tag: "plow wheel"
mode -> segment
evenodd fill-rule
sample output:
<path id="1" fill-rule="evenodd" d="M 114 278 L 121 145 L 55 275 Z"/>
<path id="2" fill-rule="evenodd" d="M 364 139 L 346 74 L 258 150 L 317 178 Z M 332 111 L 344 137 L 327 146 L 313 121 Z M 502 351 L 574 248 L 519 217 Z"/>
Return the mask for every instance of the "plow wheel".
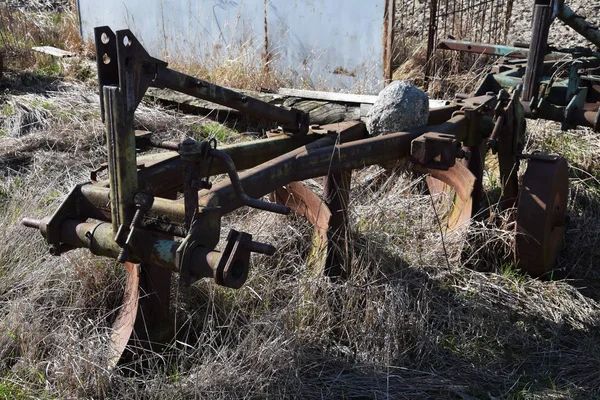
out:
<path id="1" fill-rule="evenodd" d="M 542 276 L 551 270 L 555 263 L 557 255 L 562 246 L 566 220 L 566 209 L 568 197 L 568 165 L 565 159 L 560 157 L 542 156 L 538 158 L 531 158 L 524 176 L 518 200 L 515 229 L 516 233 L 515 244 L 515 263 L 522 270 L 535 277 Z"/>

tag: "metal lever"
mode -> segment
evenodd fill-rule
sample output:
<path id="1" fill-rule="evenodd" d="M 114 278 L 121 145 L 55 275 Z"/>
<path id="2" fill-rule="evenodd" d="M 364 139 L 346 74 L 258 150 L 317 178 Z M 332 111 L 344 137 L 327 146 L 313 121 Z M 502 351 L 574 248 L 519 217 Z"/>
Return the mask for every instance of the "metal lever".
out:
<path id="1" fill-rule="evenodd" d="M 135 229 L 141 227 L 145 213 L 151 209 L 154 201 L 154 197 L 151 193 L 145 192 L 140 192 L 135 195 L 134 200 L 137 209 L 128 230 L 124 224 L 120 226 L 114 240 L 117 244 L 121 246 L 121 250 L 117 258 L 117 262 L 122 263 L 126 262 L 129 256 L 129 251 L 128 247 L 130 244 L 132 239 L 132 235 Z"/>
<path id="2" fill-rule="evenodd" d="M 237 197 L 246 205 L 250 207 L 263 210 L 286 215 L 290 213 L 291 209 L 288 207 L 251 198 L 245 193 L 237 172 L 234 162 L 228 154 L 222 151 L 215 149 L 210 149 L 209 154 L 214 157 L 220 158 L 226 165 L 228 175 L 231 181 L 233 189 Z"/>

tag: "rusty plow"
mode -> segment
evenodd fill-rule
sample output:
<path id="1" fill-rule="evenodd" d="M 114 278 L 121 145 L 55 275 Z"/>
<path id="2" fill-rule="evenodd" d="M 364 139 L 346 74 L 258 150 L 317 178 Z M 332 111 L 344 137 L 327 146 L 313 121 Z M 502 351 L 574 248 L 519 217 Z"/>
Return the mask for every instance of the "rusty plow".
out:
<path id="1" fill-rule="evenodd" d="M 481 207 L 483 162 L 486 157 L 498 157 L 502 207 L 516 209 L 515 264 L 538 277 L 552 269 L 565 230 L 566 218 L 568 164 L 560 157 L 541 154 L 523 154 L 524 120 L 533 113 L 530 105 L 545 105 L 521 99 L 522 82 L 505 89 L 491 73 L 474 94 L 458 97 L 446 106 L 430 110 L 428 126 L 370 138 L 362 121 L 347 121 L 320 126 L 310 124 L 309 115 L 293 108 L 279 107 L 170 69 L 165 62 L 150 56 L 130 30 L 113 31 L 101 26 L 95 31 L 102 118 L 106 126 L 107 165 L 92 172 L 90 181 L 75 186 L 53 215 L 40 220 L 24 219 L 23 224 L 39 230 L 54 256 L 78 248 L 87 248 L 92 254 L 117 260 L 127 273 L 122 303 L 115 320 L 106 359 L 107 367 L 114 368 L 137 347 L 158 350 L 175 339 L 175 325 L 171 310 L 172 276 L 176 276 L 180 287 L 185 288 L 204 278 L 229 289 L 240 289 L 249 277 L 252 253 L 272 255 L 277 251 L 272 244 L 256 242 L 251 233 L 229 230 L 225 244 L 219 246 L 223 217 L 243 207 L 284 215 L 293 212 L 306 219 L 315 228 L 312 257 L 321 272 L 335 281 L 351 276 L 348 211 L 353 170 L 408 159 L 415 171 L 425 174 L 431 196 L 448 198 L 450 205 L 442 217 L 443 229 L 465 239 L 469 223 Z M 152 133 L 134 130 L 134 112 L 149 87 L 166 88 L 220 104 L 274 123 L 280 128 L 267 138 L 218 147 L 216 141 L 187 139 L 179 143 L 162 141 Z M 304 181 L 323 178 L 323 194 L 316 194 Z M 586 120 L 573 104 L 567 123 L 574 124 Z M 524 159 L 529 166 L 520 185 L 517 172 Z M 225 174 L 227 178 L 216 182 L 213 177 Z M 105 178 L 98 177 L 104 168 L 109 172 Z M 270 194 L 271 202 L 260 199 Z"/>

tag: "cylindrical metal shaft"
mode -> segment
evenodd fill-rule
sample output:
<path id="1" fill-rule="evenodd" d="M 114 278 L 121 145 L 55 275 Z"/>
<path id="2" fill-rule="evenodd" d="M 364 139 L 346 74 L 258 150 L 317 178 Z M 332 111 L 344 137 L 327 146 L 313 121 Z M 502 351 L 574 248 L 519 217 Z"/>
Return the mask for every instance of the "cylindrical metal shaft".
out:
<path id="1" fill-rule="evenodd" d="M 561 1 L 558 11 L 558 18 L 577 32 L 583 36 L 596 46 L 600 48 L 600 31 L 594 26 L 587 21 L 583 17 L 578 15 L 571 9 Z"/>
<path id="2" fill-rule="evenodd" d="M 88 248 L 94 254 L 114 258 L 118 257 L 121 247 L 114 241 L 111 224 L 106 222 L 92 223 L 75 220 L 66 220 L 61 223 L 60 234 L 61 243 L 74 247 Z M 131 261 L 136 263 L 140 262 L 165 268 L 175 272 L 179 272 L 175 260 L 176 252 L 181 243 L 172 240 L 164 239 L 152 234 L 146 233 L 140 228 L 140 234 L 132 244 L 133 248 L 140 249 Z M 207 249 L 198 246 L 191 255 L 190 268 L 191 274 L 198 278 L 214 278 L 214 271 L 220 259 L 220 252 Z M 43 236 L 47 220 L 39 220 L 25 217 L 22 222 L 25 226 L 39 228 Z"/>

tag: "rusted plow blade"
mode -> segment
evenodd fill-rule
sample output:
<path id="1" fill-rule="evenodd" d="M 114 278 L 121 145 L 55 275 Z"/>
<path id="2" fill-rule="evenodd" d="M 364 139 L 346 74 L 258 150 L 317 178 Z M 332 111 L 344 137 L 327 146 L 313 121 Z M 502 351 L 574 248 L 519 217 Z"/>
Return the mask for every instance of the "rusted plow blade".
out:
<path id="1" fill-rule="evenodd" d="M 331 211 L 322 198 L 315 193 L 305 184 L 301 182 L 291 182 L 290 184 L 278 189 L 270 194 L 270 200 L 276 202 L 281 205 L 288 206 L 296 214 L 305 218 L 308 222 L 314 226 L 315 232 L 313 239 L 313 249 L 311 252 L 311 261 L 315 262 L 317 271 L 323 271 L 325 267 L 328 242 L 328 232 L 330 228 Z"/>
<path id="2" fill-rule="evenodd" d="M 317 245 L 318 248 L 327 243 L 327 234 L 329 227 L 329 221 L 331 217 L 331 212 L 323 200 L 306 185 L 301 182 L 291 182 L 290 184 L 278 189 L 270 194 L 270 200 L 289 207 L 295 213 L 306 218 L 308 222 L 315 226 Z"/>
<path id="3" fill-rule="evenodd" d="M 107 365 L 109 369 L 113 369 L 117 365 L 123 354 L 134 329 L 138 309 L 139 287 L 139 264 L 135 264 L 130 262 L 124 262 L 124 266 L 126 270 L 126 280 L 122 303 L 118 314 L 113 326 L 113 331 L 110 337 L 109 346 L 109 355 Z"/>
<path id="4" fill-rule="evenodd" d="M 556 156 L 538 156 L 534 155 L 530 157 L 519 195 L 516 219 L 515 258 L 515 264 L 532 276 L 542 276 L 550 271 L 555 263 L 557 255 L 562 246 L 563 238 L 566 222 L 566 209 L 568 197 L 568 164 L 564 158 Z"/>
<path id="5" fill-rule="evenodd" d="M 472 195 L 476 182 L 476 177 L 463 164 L 457 163 L 447 170 L 432 169 L 426 168 L 419 168 L 420 171 L 428 174 L 426 180 L 430 193 L 434 195 L 445 193 L 451 201 L 449 209 L 443 217 L 444 223 L 443 228 L 448 232 L 456 232 L 461 238 L 466 233 L 469 222 L 472 216 L 473 204 L 473 199 Z"/>

